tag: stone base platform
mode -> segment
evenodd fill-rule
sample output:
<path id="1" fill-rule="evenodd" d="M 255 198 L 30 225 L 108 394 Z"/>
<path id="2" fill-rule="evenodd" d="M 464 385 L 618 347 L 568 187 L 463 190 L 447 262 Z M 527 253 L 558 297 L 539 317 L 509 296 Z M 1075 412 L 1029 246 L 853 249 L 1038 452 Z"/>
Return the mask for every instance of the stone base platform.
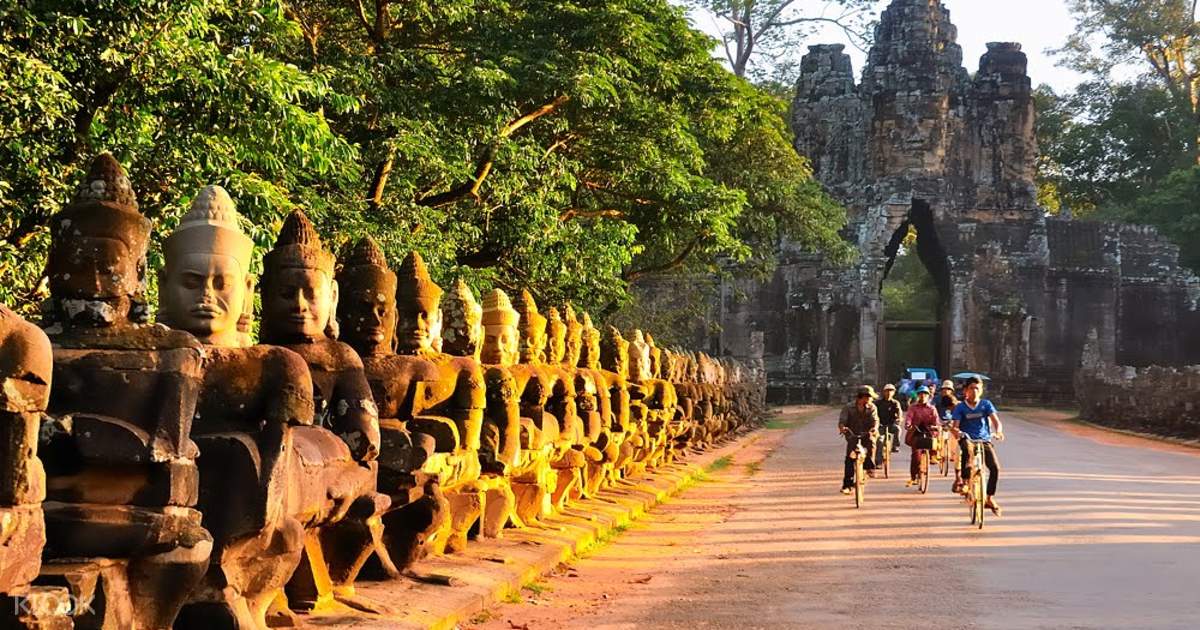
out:
<path id="1" fill-rule="evenodd" d="M 406 579 L 383 582 L 358 582 L 357 595 L 387 610 L 377 615 L 347 609 L 342 613 L 328 612 L 302 617 L 306 626 L 354 628 L 358 630 L 407 629 L 449 630 L 549 572 L 562 562 L 568 561 L 598 544 L 615 529 L 638 519 L 648 510 L 697 480 L 705 469 L 714 462 L 743 448 L 759 437 L 752 432 L 732 438 L 701 453 L 690 453 L 685 459 L 603 491 L 597 497 L 577 502 L 564 513 L 545 520 L 545 524 L 556 529 L 537 529 L 505 530 L 502 538 L 474 540 L 463 553 L 421 560 L 414 568 L 417 574 L 447 577 L 455 584 L 451 586 L 428 584 Z"/>

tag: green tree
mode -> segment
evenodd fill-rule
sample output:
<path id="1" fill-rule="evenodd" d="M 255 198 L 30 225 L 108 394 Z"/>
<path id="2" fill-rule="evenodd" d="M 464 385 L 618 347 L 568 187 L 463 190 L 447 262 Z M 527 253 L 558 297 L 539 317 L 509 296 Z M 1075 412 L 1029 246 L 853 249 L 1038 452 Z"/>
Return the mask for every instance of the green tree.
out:
<path id="1" fill-rule="evenodd" d="M 718 261 L 752 261 L 761 269 L 781 236 L 837 253 L 843 214 L 814 184 L 806 162 L 792 151 L 778 102 L 725 70 L 709 56 L 713 40 L 690 28 L 681 10 L 662 0 L 373 0 L 32 0 L 0 11 L 0 122 L 11 123 L 0 130 L 0 225 L 6 278 L 0 298 L 31 305 L 37 298 L 47 219 L 67 199 L 85 161 L 98 150 L 111 150 L 128 166 L 144 210 L 166 234 L 192 195 L 205 183 L 222 183 L 234 194 L 261 246 L 269 245 L 280 217 L 294 207 L 306 207 L 334 248 L 363 233 L 374 233 L 396 262 L 410 249 L 421 250 L 444 281 L 457 274 L 482 287 L 530 287 L 545 301 L 573 300 L 590 309 L 606 309 L 629 301 L 629 283 L 660 274 L 713 271 Z"/>
<path id="2" fill-rule="evenodd" d="M 707 14 L 721 29 L 721 49 L 730 68 L 739 77 L 753 76 L 757 80 L 789 74 L 796 61 L 795 52 L 802 49 L 803 42 L 817 31 L 831 26 L 840 30 L 851 44 L 863 50 L 869 44 L 871 24 L 867 21 L 875 0 L 836 0 L 815 2 L 811 0 L 685 0 L 686 4 Z"/>

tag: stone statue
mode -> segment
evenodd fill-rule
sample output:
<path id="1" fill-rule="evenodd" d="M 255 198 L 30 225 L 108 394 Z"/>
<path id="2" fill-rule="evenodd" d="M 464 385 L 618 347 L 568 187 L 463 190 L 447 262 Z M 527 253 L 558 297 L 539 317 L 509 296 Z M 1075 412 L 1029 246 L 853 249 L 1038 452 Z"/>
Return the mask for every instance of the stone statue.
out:
<path id="1" fill-rule="evenodd" d="M 391 503 L 387 496 L 375 492 L 380 438 L 378 413 L 360 356 L 348 345 L 337 340 L 336 307 L 340 290 L 334 276 L 335 257 L 323 248 L 313 226 L 300 210 L 288 215 L 273 248 L 264 258 L 261 341 L 293 350 L 308 363 L 318 424 L 293 428 L 297 456 L 292 459 L 291 481 L 300 492 L 289 493 L 288 513 L 295 515 L 306 528 L 304 559 L 287 587 L 289 604 L 301 609 L 332 605 L 335 598 L 357 606 L 366 605 L 353 600 L 353 580 L 372 552 L 385 553 L 377 540 L 381 535 L 380 517 Z"/>
<path id="2" fill-rule="evenodd" d="M 21 606 L 19 602 L 36 601 L 41 590 L 46 597 L 55 597 L 62 602 L 66 595 L 60 588 L 46 593 L 46 587 L 34 587 L 30 585 L 40 571 L 42 553 L 46 540 L 42 503 L 45 497 L 45 473 L 37 454 L 37 441 L 41 414 L 48 406 L 53 367 L 50 342 L 40 329 L 27 322 L 0 303 L 0 524 L 0 623 L 1 627 L 53 627 L 41 606 Z"/>
<path id="3" fill-rule="evenodd" d="M 569 303 L 564 306 L 565 318 L 561 325 L 556 325 L 557 313 L 552 308 L 549 327 L 552 351 L 551 361 L 560 364 L 565 373 L 574 377 L 574 388 L 576 392 L 576 407 L 580 422 L 582 452 L 587 460 L 581 492 L 585 496 L 594 496 L 612 476 L 613 465 L 619 453 L 616 442 L 609 433 L 613 422 L 613 406 L 607 380 L 599 371 L 580 364 L 584 346 L 585 326 L 577 317 L 574 309 Z"/>
<path id="4" fill-rule="evenodd" d="M 616 421 L 611 430 L 620 436 L 620 453 L 613 468 L 624 478 L 645 471 L 645 456 L 647 444 L 645 408 L 641 401 L 633 398 L 634 390 L 629 381 L 629 344 L 616 328 L 609 326 L 595 350 L 589 349 L 589 356 L 599 355 L 601 364 L 609 383 L 610 395 L 617 410 L 614 414 Z"/>
<path id="5" fill-rule="evenodd" d="M 103 627 L 161 628 L 170 627 L 185 599 L 204 575 L 213 544 L 197 510 L 197 445 L 189 438 L 202 378 L 202 347 L 192 335 L 145 323 L 144 273 L 151 223 L 140 214 L 127 175 L 111 155 L 102 154 L 94 161 L 73 202 L 51 218 L 51 245 L 46 269 L 51 293 L 48 334 L 54 347 L 54 371 L 47 418 L 41 429 L 39 449 L 47 474 L 45 580 L 66 582 L 79 602 L 103 596 L 91 606 L 103 614 Z"/>
<path id="6" fill-rule="evenodd" d="M 189 211 L 164 243 L 165 264 L 160 280 L 158 322 L 193 334 L 205 345 L 204 378 L 190 435 L 201 449 L 199 502 L 204 525 L 214 536 L 214 554 L 203 586 L 194 593 L 177 621 L 177 627 L 215 627 L 266 628 L 266 612 L 300 563 L 305 535 L 300 519 L 306 514 L 289 512 L 288 495 L 302 491 L 290 486 L 307 479 L 290 477 L 297 456 L 294 427 L 311 425 L 314 420 L 313 386 L 306 362 L 294 352 L 277 346 L 251 346 L 243 327 L 252 302 L 252 240 L 242 232 L 236 208 L 224 189 L 209 185 L 196 196 Z M 310 426 L 298 437 L 303 443 L 309 436 Z"/>
<path id="7" fill-rule="evenodd" d="M 522 318 L 503 291 L 496 289 L 485 296 L 482 307 L 483 343 L 479 354 L 487 372 L 487 422 L 509 445 L 515 432 L 520 447 L 501 447 L 504 452 L 515 452 L 517 458 L 509 473 L 516 502 L 516 514 L 521 523 L 530 526 L 541 526 L 539 519 L 553 512 L 551 496 L 557 484 L 557 475 L 550 463 L 556 445 L 558 424 L 554 417 L 543 411 L 541 395 L 545 388 L 539 374 L 529 366 L 519 364 L 521 337 L 518 326 Z M 518 418 L 517 427 L 512 426 L 514 415 Z"/>
<path id="8" fill-rule="evenodd" d="M 543 443 L 553 444 L 550 464 L 557 477 L 550 499 L 553 506 L 561 510 L 569 500 L 579 497 L 583 483 L 582 470 L 586 462 L 584 454 L 572 448 L 582 440 L 582 432 L 577 412 L 573 376 L 563 371 L 559 365 L 547 363 L 548 319 L 541 315 L 531 292 L 523 290 L 520 302 L 520 363 L 514 367 L 514 372 L 531 372 L 532 376 L 521 389 L 522 415 L 533 419 L 541 433 Z"/>

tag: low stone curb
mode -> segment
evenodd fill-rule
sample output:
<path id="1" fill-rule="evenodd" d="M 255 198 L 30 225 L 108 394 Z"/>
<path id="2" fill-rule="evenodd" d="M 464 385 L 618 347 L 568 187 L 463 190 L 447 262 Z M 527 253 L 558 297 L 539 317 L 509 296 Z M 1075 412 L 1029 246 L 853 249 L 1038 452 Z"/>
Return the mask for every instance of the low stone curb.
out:
<path id="1" fill-rule="evenodd" d="M 656 505 L 690 485 L 714 462 L 740 450 L 758 439 L 758 432 L 750 432 L 705 452 L 692 454 L 684 461 L 665 466 L 638 479 L 628 481 L 602 491 L 598 497 L 577 502 L 561 514 L 545 519 L 546 524 L 558 529 L 505 530 L 503 538 L 473 541 L 463 553 L 422 560 L 415 568 L 418 573 L 450 576 L 456 583 L 452 586 L 439 586 L 407 580 L 380 582 L 359 582 L 356 589 L 358 594 L 389 609 L 378 615 L 327 612 L 304 618 L 310 626 L 368 629 L 443 630 L 452 629 L 550 572 L 561 563 L 568 561 L 604 542 L 617 529 L 637 520 Z"/>

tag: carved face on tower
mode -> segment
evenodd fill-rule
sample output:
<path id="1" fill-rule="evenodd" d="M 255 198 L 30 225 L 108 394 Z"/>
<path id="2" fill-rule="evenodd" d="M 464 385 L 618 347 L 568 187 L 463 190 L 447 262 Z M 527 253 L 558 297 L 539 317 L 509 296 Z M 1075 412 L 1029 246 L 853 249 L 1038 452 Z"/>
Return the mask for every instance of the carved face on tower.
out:
<path id="1" fill-rule="evenodd" d="M 223 347 L 238 347 L 248 344 L 248 338 L 239 329 L 239 321 L 246 311 L 253 279 L 248 272 L 254 243 L 240 230 L 239 216 L 229 195 L 220 186 L 207 186 L 197 195 L 188 212 L 164 245 L 165 264 L 160 281 L 160 310 L 157 319 L 165 325 L 191 333 L 205 344 Z"/>
<path id="2" fill-rule="evenodd" d="M 145 261 L 151 226 L 150 222 L 140 214 L 130 183 L 123 169 L 110 154 L 104 153 L 96 158 L 70 205 L 51 219 L 51 245 L 46 269 L 56 317 L 64 324 L 91 327 L 110 327 L 128 324 L 135 308 L 143 304 Z"/>
<path id="3" fill-rule="evenodd" d="M 263 320 L 262 325 L 262 339 L 268 343 L 285 344 L 311 342 L 324 338 L 337 338 L 337 328 L 334 316 L 338 299 L 338 285 L 334 277 L 335 258 L 331 253 L 324 250 L 315 229 L 305 215 L 297 209 L 287 217 L 273 249 L 265 256 L 262 295 Z"/>
<path id="4" fill-rule="evenodd" d="M 615 327 L 610 326 L 601 343 L 601 360 L 603 369 L 613 372 L 623 378 L 629 378 L 629 344 Z"/>
<path id="5" fill-rule="evenodd" d="M 442 302 L 442 310 L 444 321 L 442 332 L 443 350 L 446 354 L 473 358 L 479 361 L 483 342 L 482 308 L 475 299 L 471 289 L 463 280 L 456 280 L 455 289 L 444 296 Z"/>
<path id="6" fill-rule="evenodd" d="M 547 320 L 538 312 L 536 303 L 531 293 L 527 290 L 523 290 L 521 298 L 520 321 L 520 362 L 528 364 L 536 364 L 545 362 L 545 352 Z"/>
<path id="7" fill-rule="evenodd" d="M 566 351 L 566 326 L 557 309 L 552 306 L 547 313 L 547 325 L 546 334 L 547 338 L 546 351 L 546 362 L 552 364 L 561 364 Z"/>
<path id="8" fill-rule="evenodd" d="M 520 316 L 505 293 L 499 289 L 495 289 L 485 297 L 482 312 L 482 320 L 484 332 L 484 339 L 481 354 L 481 361 L 486 364 L 492 364 L 504 367 L 515 365 L 519 358 L 519 339 L 518 326 Z"/>
<path id="9" fill-rule="evenodd" d="M 397 317 L 396 300 L 397 276 L 389 269 L 383 252 L 369 235 L 361 239 L 346 253 L 337 276 L 337 281 L 341 294 L 338 304 L 339 336 L 363 357 L 386 355 L 393 351 Z"/>

